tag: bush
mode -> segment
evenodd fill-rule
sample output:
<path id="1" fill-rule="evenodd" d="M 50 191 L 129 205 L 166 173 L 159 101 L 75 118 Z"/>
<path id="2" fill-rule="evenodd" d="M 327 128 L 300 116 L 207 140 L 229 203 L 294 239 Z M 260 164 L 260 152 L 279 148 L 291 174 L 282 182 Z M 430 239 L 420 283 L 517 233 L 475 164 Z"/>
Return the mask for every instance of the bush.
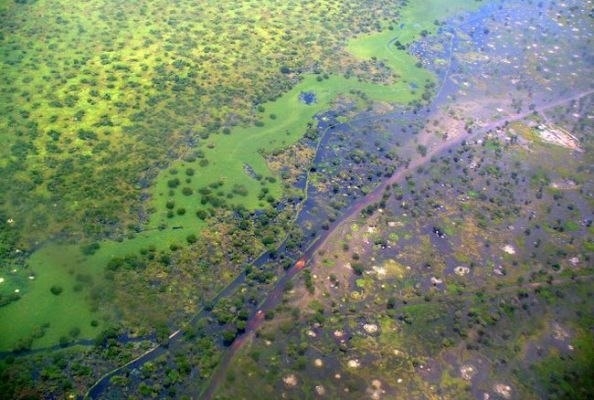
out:
<path id="1" fill-rule="evenodd" d="M 84 255 L 93 255 L 100 247 L 99 243 L 95 242 L 96 243 L 93 243 L 83 246 L 81 250 Z"/>
<path id="2" fill-rule="evenodd" d="M 190 244 L 192 244 L 196 242 L 197 240 L 197 238 L 195 234 L 191 234 L 186 237 L 186 241 Z"/>
<path id="3" fill-rule="evenodd" d="M 57 285 L 53 285 L 50 289 L 51 293 L 55 295 L 59 295 L 63 292 L 63 288 L 61 286 Z"/>
<path id="4" fill-rule="evenodd" d="M 425 157 L 427 154 L 427 147 L 423 145 L 419 144 L 417 147 L 417 152 L 423 157 Z"/>
<path id="5" fill-rule="evenodd" d="M 208 214 L 205 210 L 198 210 L 196 213 L 197 217 L 202 220 L 205 220 L 207 218 Z"/>
<path id="6" fill-rule="evenodd" d="M 180 180 L 177 178 L 173 178 L 175 179 L 168 180 L 167 184 L 169 188 L 175 188 L 180 184 Z"/>
<path id="7" fill-rule="evenodd" d="M 230 328 L 224 330 L 222 335 L 223 339 L 224 345 L 229 346 L 235 339 L 238 333 L 236 329 L 230 327 Z"/>
<path id="8" fill-rule="evenodd" d="M 364 268 L 362 264 L 360 263 L 353 263 L 352 266 L 352 268 L 355 274 L 358 275 L 362 275 Z"/>

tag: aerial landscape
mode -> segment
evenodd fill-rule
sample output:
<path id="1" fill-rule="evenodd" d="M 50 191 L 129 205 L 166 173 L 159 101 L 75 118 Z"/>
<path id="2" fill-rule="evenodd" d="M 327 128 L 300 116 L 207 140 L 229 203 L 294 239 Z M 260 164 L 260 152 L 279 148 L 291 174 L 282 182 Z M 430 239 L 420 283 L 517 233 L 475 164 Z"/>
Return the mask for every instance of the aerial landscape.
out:
<path id="1" fill-rule="evenodd" d="M 132 1 L 0 0 L 0 399 L 591 399 L 594 393 L 594 6 L 593 0 L 364 0 Z"/>

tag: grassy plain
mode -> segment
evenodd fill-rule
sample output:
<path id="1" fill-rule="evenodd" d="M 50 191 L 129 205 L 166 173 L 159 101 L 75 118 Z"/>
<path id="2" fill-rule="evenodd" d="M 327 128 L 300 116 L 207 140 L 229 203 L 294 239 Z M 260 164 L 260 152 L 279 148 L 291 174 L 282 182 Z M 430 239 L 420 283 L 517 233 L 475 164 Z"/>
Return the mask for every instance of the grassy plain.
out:
<path id="1" fill-rule="evenodd" d="M 274 2 L 260 2 L 258 22 L 252 19 L 254 2 L 226 8 L 205 6 L 196 10 L 188 2 L 169 10 L 164 4 L 148 4 L 132 9 L 122 4 L 112 10 L 99 2 L 73 5 L 41 2 L 3 5 L 2 14 L 16 35 L 3 35 L 3 55 L 6 67 L 2 89 L 2 139 L 8 152 L 2 162 L 3 208 L 16 223 L 11 227 L 21 249 L 31 249 L 60 232 L 67 242 L 98 243 L 97 249 L 83 257 L 80 244 L 46 243 L 15 272 L 5 271 L 4 296 L 18 289 L 21 299 L 0 309 L 2 320 L 9 327 L 0 347 L 6 350 L 48 321 L 43 338 L 34 342 L 35 348 L 57 342 L 68 331 L 79 328 L 81 337 L 90 337 L 97 329 L 75 317 L 83 315 L 83 320 L 107 318 L 109 310 L 100 317 L 82 312 L 103 285 L 103 269 L 111 259 L 137 253 L 151 246 L 165 252 L 172 244 L 182 245 L 189 235 L 199 235 L 206 223 L 195 214 L 201 209 L 215 209 L 225 204 L 250 210 L 268 207 L 283 196 L 282 181 L 269 171 L 262 153 L 289 147 L 300 138 L 316 113 L 329 108 L 337 95 L 361 91 L 371 100 L 407 103 L 420 98 L 421 92 L 412 88 L 432 79 L 428 72 L 413 66 L 415 59 L 399 49 L 375 54 L 360 53 L 370 40 L 377 44 L 389 40 L 385 33 L 367 33 L 352 48 L 359 49 L 357 56 L 378 57 L 394 68 L 398 78 L 392 86 L 370 83 L 362 76 L 341 76 L 342 64 L 359 62 L 340 50 L 337 37 L 358 34 L 344 27 L 316 45 L 309 37 L 307 49 L 298 45 L 304 29 L 295 29 L 290 15 L 311 12 L 312 5 L 286 6 L 284 36 L 265 8 L 280 6 Z M 148 210 L 154 212 L 145 228 L 135 215 L 145 207 L 138 200 L 139 193 L 148 183 L 153 200 Z M 221 181 L 223 186 L 211 189 L 220 200 L 202 202 L 199 190 Z M 340 17 L 358 19 L 361 28 L 379 21 L 359 16 L 353 6 Z M 181 157 L 150 183 L 156 167 L 166 165 L 171 154 Z M 92 288 L 73 291 L 82 273 L 94 282 Z M 317 101 L 309 106 L 299 101 L 300 92 L 314 92 Z M 208 24 L 190 17 L 210 16 L 219 27 L 212 32 Z M 249 44 L 257 39 L 267 55 L 274 55 L 272 63 Z M 179 170 L 179 187 L 170 188 L 171 170 Z M 184 157 L 196 151 L 185 142 L 195 141 L 203 157 Z M 221 15 L 233 15 L 232 24 L 221 29 Z M 34 16 L 52 19 L 40 30 Z M 153 18 L 168 9 L 169 19 L 160 22 Z M 55 296 L 49 290 L 54 284 L 65 288 Z M 343 6 L 328 2 L 328 9 L 337 13 Z M 301 74 L 315 63 L 316 74 Z M 40 316 L 52 314 L 53 323 Z M 240 63 L 240 54 L 252 61 Z M 289 73 L 278 73 L 282 65 Z M 179 31 L 187 32 L 177 41 Z"/>

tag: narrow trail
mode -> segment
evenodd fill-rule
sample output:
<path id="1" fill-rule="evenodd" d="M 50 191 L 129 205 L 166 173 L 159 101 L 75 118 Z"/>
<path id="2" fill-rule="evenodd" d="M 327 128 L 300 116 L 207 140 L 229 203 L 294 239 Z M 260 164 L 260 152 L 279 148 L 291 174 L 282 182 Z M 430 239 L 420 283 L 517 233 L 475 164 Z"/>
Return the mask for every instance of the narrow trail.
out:
<path id="1" fill-rule="evenodd" d="M 434 156 L 438 155 L 468 138 L 476 139 L 495 129 L 503 127 L 512 122 L 524 119 L 535 112 L 542 112 L 565 104 L 571 101 L 580 99 L 594 93 L 594 89 L 592 89 L 545 104 L 540 105 L 533 110 L 520 113 L 514 116 L 493 121 L 482 126 L 479 132 L 470 134 L 462 133 L 441 142 L 431 148 L 424 157 L 417 157 L 407 167 L 400 170 L 378 186 L 371 193 L 354 203 L 344 211 L 343 215 L 326 231 L 315 239 L 302 256 L 287 272 L 278 282 L 262 304 L 258 311 L 251 320 L 244 334 L 238 337 L 229 348 L 212 376 L 208 387 L 201 394 L 199 398 L 203 400 L 211 400 L 225 375 L 231 361 L 244 344 L 253 336 L 264 320 L 265 312 L 272 309 L 281 301 L 284 285 L 308 264 L 312 262 L 316 252 L 325 246 L 335 232 L 339 232 L 341 227 L 356 220 L 363 209 L 369 205 L 379 202 L 384 192 L 390 185 L 402 181 L 409 172 L 428 162 Z"/>
<path id="2" fill-rule="evenodd" d="M 512 122 L 521 120 L 536 112 L 541 113 L 548 110 L 585 97 L 594 94 L 594 88 L 545 104 L 538 106 L 533 110 L 520 113 L 516 115 L 496 120 L 488 123 L 480 127 L 480 131 L 470 134 L 461 133 L 446 140 L 429 149 L 425 157 L 419 157 L 410 162 L 407 168 L 400 170 L 380 184 L 375 190 L 359 201 L 355 203 L 345 211 L 342 217 L 329 229 L 328 233 L 316 241 L 313 246 L 317 248 L 322 247 L 325 243 L 331 232 L 335 231 L 338 227 L 352 221 L 362 211 L 364 207 L 379 201 L 383 193 L 389 186 L 402 180 L 411 171 L 424 164 L 433 157 L 443 152 L 469 138 L 475 139 L 483 135 L 496 129 L 501 128 Z"/>
<path id="3" fill-rule="evenodd" d="M 541 113 L 587 96 L 594 94 L 594 89 L 589 89 L 545 103 L 537 105 L 532 109 L 487 122 L 479 126 L 470 134 L 463 131 L 454 132 L 444 140 L 434 142 L 425 156 L 414 158 L 406 167 L 399 170 L 380 184 L 368 195 L 356 201 L 344 210 L 340 218 L 330 225 L 328 230 L 324 231 L 313 240 L 302 256 L 280 279 L 268 295 L 256 313 L 250 320 L 246 331 L 235 340 L 229 348 L 213 374 L 208 385 L 198 398 L 205 400 L 211 400 L 223 379 L 232 360 L 245 343 L 249 342 L 257 330 L 263 324 L 265 312 L 272 309 L 281 301 L 285 284 L 307 265 L 314 262 L 315 254 L 326 245 L 329 240 L 346 225 L 356 220 L 365 207 L 379 202 L 384 192 L 392 185 L 400 182 L 412 171 L 428 162 L 431 158 L 440 154 L 468 139 L 475 140 L 490 132 L 504 127 L 509 123 L 521 120 L 535 113 Z M 451 71 L 453 56 L 457 41 L 456 33 L 448 31 L 451 36 L 448 44 L 449 50 L 448 65 L 434 99 L 432 106 L 432 112 L 436 112 L 436 105 L 445 102 L 442 95 Z M 365 116 L 359 120 L 372 120 L 378 116 Z M 430 139 L 431 133 L 426 132 L 425 136 Z M 382 115 L 378 118 L 386 118 L 391 116 Z"/>

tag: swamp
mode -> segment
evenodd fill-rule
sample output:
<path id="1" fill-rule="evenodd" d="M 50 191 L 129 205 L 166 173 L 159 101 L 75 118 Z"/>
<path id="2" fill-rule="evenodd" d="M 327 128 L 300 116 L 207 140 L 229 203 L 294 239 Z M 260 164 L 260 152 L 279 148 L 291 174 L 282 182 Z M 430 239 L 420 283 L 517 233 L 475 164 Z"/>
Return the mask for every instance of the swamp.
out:
<path id="1" fill-rule="evenodd" d="M 0 399 L 60 398 L 301 399 L 587 399 L 593 397 L 594 351 L 594 179 L 594 11 L 592 1 L 434 0 L 324 0 L 304 1 L 250 0 L 245 2 L 0 0 L 0 352 Z"/>

